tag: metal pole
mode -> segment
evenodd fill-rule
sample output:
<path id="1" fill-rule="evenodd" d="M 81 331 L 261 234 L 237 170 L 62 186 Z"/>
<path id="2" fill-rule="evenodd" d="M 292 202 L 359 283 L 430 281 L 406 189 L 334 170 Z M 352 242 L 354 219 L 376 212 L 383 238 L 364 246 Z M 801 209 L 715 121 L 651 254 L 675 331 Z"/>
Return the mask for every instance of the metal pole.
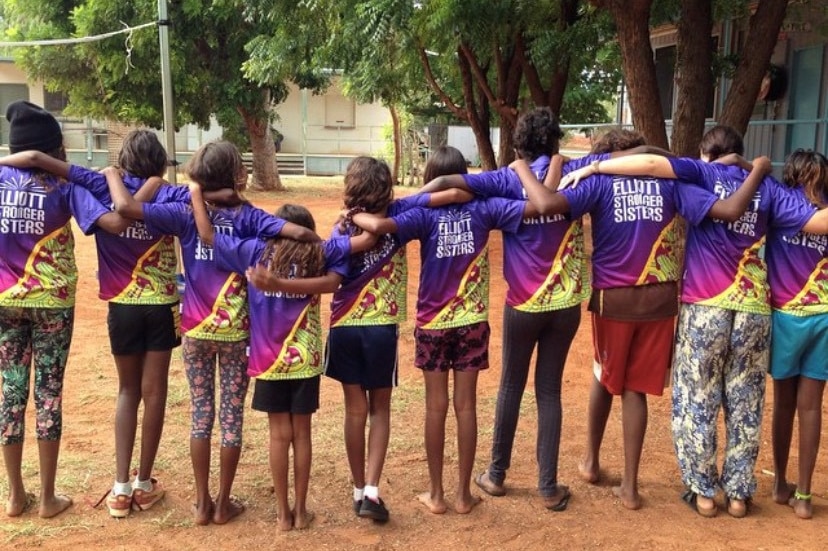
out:
<path id="1" fill-rule="evenodd" d="M 167 171 L 167 179 L 171 184 L 176 184 L 176 164 L 174 115 L 172 83 L 169 50 L 169 23 L 167 9 L 167 0 L 158 0 L 158 20 L 161 76 L 162 84 L 164 129 L 167 155 L 172 162 Z"/>

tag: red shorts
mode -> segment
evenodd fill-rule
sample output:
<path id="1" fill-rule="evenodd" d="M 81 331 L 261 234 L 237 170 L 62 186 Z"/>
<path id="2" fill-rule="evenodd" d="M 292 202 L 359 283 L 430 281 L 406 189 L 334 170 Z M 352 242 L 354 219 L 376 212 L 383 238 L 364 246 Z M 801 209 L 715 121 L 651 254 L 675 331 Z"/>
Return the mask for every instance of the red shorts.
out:
<path id="1" fill-rule="evenodd" d="M 665 386 L 665 382 L 672 359 L 675 327 L 675 317 L 651 321 L 620 321 L 603 317 L 593 313 L 592 319 L 595 360 L 601 365 L 600 382 L 612 395 L 621 395 L 626 390 L 653 395 L 661 395 Z"/>

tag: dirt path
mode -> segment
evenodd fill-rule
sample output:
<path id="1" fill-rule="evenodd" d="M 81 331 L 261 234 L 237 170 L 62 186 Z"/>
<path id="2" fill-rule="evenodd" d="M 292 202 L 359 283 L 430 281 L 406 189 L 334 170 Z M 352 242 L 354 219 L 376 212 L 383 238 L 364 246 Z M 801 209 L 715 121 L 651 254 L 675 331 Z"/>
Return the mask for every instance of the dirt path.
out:
<path id="1" fill-rule="evenodd" d="M 423 392 L 421 377 L 413 365 L 413 324 L 407 323 L 401 330 L 401 382 L 393 400 L 392 436 L 381 491 L 393 517 L 384 527 L 355 517 L 351 510 L 351 489 L 341 433 L 343 410 L 339 386 L 324 379 L 322 387 L 322 407 L 314 419 L 314 452 L 309 503 L 316 516 L 310 531 L 279 533 L 275 525 L 275 508 L 268 468 L 266 417 L 248 409 L 245 427 L 245 445 L 234 492 L 248 505 L 242 517 L 224 526 L 196 527 L 190 519 L 193 487 L 189 456 L 189 397 L 178 351 L 171 370 L 168 414 L 155 474 L 169 491 L 160 506 L 122 521 L 111 519 L 103 509 L 93 510 L 86 501 L 96 500 L 110 487 L 114 466 L 113 423 L 116 380 L 106 335 L 106 305 L 96 298 L 94 241 L 78 236 L 78 261 L 81 274 L 74 341 L 67 376 L 64 415 L 64 436 L 58 486 L 75 499 L 75 507 L 55 520 L 43 521 L 31 512 L 18 519 L 0 519 L 0 549 L 249 549 L 517 549 L 806 549 L 819 549 L 828 541 L 828 452 L 824 445 L 814 480 L 815 519 L 809 522 L 797 520 L 788 507 L 776 505 L 770 500 L 771 462 L 769 422 L 764 424 L 763 444 L 757 468 L 760 484 L 755 506 L 749 517 L 738 521 L 725 514 L 709 521 L 693 513 L 679 500 L 680 484 L 669 431 L 669 400 L 665 397 L 650 400 L 650 422 L 641 470 L 642 511 L 626 511 L 611 494 L 610 487 L 619 480 L 623 459 L 620 444 L 620 407 L 614 409 L 608 425 L 602 461 L 604 475 L 601 484 L 592 487 L 578 479 L 576 465 L 583 446 L 588 385 L 591 379 L 591 340 L 586 314 L 570 355 L 564 378 L 564 420 L 559 479 L 574 492 L 567 511 L 553 514 L 543 508 L 536 496 L 535 430 L 536 416 L 531 380 L 525 396 L 505 498 L 488 498 L 469 515 L 430 515 L 413 497 L 427 488 L 427 470 L 422 442 Z M 476 470 L 484 470 L 489 457 L 494 406 L 500 371 L 501 308 L 504 294 L 499 235 L 492 240 L 492 368 L 480 376 L 478 397 L 479 437 Z M 339 207 L 340 182 L 332 179 L 326 186 L 303 187 L 278 197 L 278 202 L 301 202 L 313 211 L 319 228 L 329 228 Z M 453 420 L 448 421 L 445 482 L 450 503 L 457 483 Z M 24 474 L 29 488 L 36 491 L 38 482 L 34 439 L 26 441 Z M 409 247 L 411 275 L 409 307 L 413 314 L 417 276 L 417 245 Z M 271 197 L 252 194 L 253 202 L 269 210 L 277 203 Z M 0 494 L 6 496 L 5 480 L 0 482 Z M 792 453 L 791 468 L 796 468 L 796 451 Z"/>

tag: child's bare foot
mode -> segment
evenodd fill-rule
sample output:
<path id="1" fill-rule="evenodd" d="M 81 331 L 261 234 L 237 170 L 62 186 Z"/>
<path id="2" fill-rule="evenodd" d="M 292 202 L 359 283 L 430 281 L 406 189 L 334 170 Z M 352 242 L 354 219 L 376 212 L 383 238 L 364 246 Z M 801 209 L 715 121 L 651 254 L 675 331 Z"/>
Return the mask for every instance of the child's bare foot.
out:
<path id="1" fill-rule="evenodd" d="M 772 492 L 772 497 L 775 503 L 783 505 L 788 505 L 796 489 L 796 484 L 789 483 L 784 480 L 775 480 Z"/>
<path id="2" fill-rule="evenodd" d="M 54 496 L 52 499 L 42 501 L 40 505 L 39 514 L 40 518 L 51 518 L 56 516 L 68 509 L 73 503 L 72 499 L 68 496 L 59 494 Z"/>
<path id="3" fill-rule="evenodd" d="M 222 503 L 217 502 L 215 510 L 212 517 L 213 522 L 220 525 L 225 524 L 245 511 L 245 507 L 243 503 L 236 498 L 231 496 L 229 499 Z"/>
<path id="4" fill-rule="evenodd" d="M 455 503 L 455 511 L 459 514 L 466 514 L 470 513 L 472 509 L 482 501 L 481 497 L 473 495 L 469 495 L 469 497 L 467 498 L 458 499 Z"/>
<path id="5" fill-rule="evenodd" d="M 279 530 L 284 531 L 289 531 L 293 529 L 294 525 L 294 520 L 292 512 L 286 511 L 281 514 L 277 519 Z"/>
<path id="6" fill-rule="evenodd" d="M 789 503 L 797 517 L 804 520 L 812 519 L 813 514 L 811 494 L 803 494 L 795 490 L 793 495 L 791 497 Z"/>
<path id="7" fill-rule="evenodd" d="M 579 460 L 578 467 L 578 471 L 582 480 L 591 484 L 596 484 L 599 480 L 599 462 L 586 458 Z"/>
<path id="8" fill-rule="evenodd" d="M 36 497 L 33 493 L 25 492 L 19 498 L 16 496 L 10 496 L 6 505 L 6 514 L 10 517 L 18 517 L 32 508 L 36 501 Z"/>
<path id="9" fill-rule="evenodd" d="M 446 512 L 447 506 L 442 496 L 435 498 L 431 496 L 430 492 L 425 492 L 417 495 L 417 500 L 428 508 L 429 511 L 434 514 L 442 514 Z"/>
<path id="10" fill-rule="evenodd" d="M 304 511 L 300 512 L 293 512 L 294 521 L 293 525 L 295 529 L 301 530 L 308 529 L 314 517 L 314 513 L 310 511 Z"/>
<path id="11" fill-rule="evenodd" d="M 205 526 L 209 524 L 212 518 L 214 509 L 214 504 L 210 498 L 204 502 L 193 504 L 192 511 L 195 524 L 199 526 Z"/>
<path id="12" fill-rule="evenodd" d="M 622 486 L 613 486 L 612 491 L 613 495 L 619 499 L 624 507 L 630 510 L 637 510 L 641 508 L 642 504 L 640 496 L 636 490 L 631 491 L 626 489 Z"/>

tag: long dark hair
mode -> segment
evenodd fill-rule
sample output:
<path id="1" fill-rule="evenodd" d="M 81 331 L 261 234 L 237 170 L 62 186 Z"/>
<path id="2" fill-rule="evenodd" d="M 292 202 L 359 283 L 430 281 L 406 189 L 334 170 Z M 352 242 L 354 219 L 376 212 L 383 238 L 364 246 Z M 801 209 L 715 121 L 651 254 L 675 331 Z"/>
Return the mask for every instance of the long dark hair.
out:
<path id="1" fill-rule="evenodd" d="M 731 127 L 722 125 L 717 125 L 705 133 L 700 144 L 700 153 L 708 157 L 709 161 L 713 161 L 728 154 L 733 153 L 740 155 L 744 155 L 744 146 L 742 137 L 736 130 Z"/>
<path id="2" fill-rule="evenodd" d="M 278 237 L 268 241 L 268 245 L 264 257 L 267 265 L 272 273 L 281 278 L 287 278 L 291 276 L 293 269 L 295 277 L 316 277 L 324 274 L 325 260 L 321 242 L 301 242 L 290 238 Z M 315 222 L 310 211 L 301 205 L 284 204 L 274 214 L 283 219 L 315 231 Z"/>
<path id="3" fill-rule="evenodd" d="M 184 168 L 185 174 L 192 180 L 198 183 L 204 191 L 214 191 L 222 189 L 235 189 L 246 177 L 247 173 L 241 155 L 235 145 L 228 141 L 220 141 L 210 142 L 201 146 L 187 163 Z"/>
<path id="4" fill-rule="evenodd" d="M 820 208 L 825 207 L 828 196 L 828 161 L 825 156 L 812 150 L 798 149 L 788 155 L 783 170 L 783 180 L 788 186 L 797 187 L 801 185 L 806 196 L 811 203 Z"/>
<path id="5" fill-rule="evenodd" d="M 155 176 L 164 176 L 168 163 L 167 154 L 156 134 L 148 130 L 133 130 L 128 133 L 123 142 L 118 158 L 118 167 L 133 175 L 145 179 Z"/>
<path id="6" fill-rule="evenodd" d="M 450 146 L 440 146 L 432 154 L 429 159 L 424 170 L 424 182 L 428 182 L 439 176 L 455 174 L 463 174 L 467 173 L 467 161 L 459 150 Z"/>

